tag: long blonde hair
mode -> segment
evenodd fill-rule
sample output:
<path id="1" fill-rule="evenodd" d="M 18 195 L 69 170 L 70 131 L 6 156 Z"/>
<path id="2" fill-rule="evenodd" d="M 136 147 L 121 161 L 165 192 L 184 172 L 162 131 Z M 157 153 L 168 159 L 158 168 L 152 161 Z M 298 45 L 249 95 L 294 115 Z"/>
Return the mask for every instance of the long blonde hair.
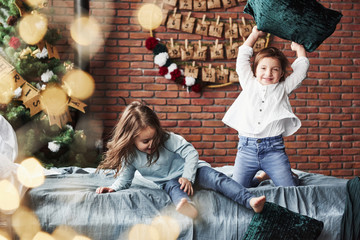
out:
<path id="1" fill-rule="evenodd" d="M 153 110 L 144 104 L 136 101 L 127 106 L 114 129 L 110 140 L 107 145 L 108 150 L 105 155 L 105 159 L 99 164 L 98 169 L 115 169 L 117 175 L 121 169 L 121 168 L 131 164 L 136 150 L 135 139 L 143 129 L 149 126 L 155 129 L 155 134 L 152 145 L 152 152 L 148 156 L 148 165 L 155 163 L 159 157 L 159 147 L 164 145 L 164 143 L 169 136 L 169 134 L 161 127 L 159 119 Z"/>

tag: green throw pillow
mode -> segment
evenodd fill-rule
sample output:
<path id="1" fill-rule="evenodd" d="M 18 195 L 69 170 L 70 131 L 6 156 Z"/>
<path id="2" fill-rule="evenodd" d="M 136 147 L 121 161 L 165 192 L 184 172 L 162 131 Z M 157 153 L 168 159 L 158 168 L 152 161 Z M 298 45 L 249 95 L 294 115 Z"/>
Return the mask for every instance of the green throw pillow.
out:
<path id="1" fill-rule="evenodd" d="M 308 52 L 312 52 L 327 38 L 335 31 L 336 27 L 342 16 L 342 13 L 326 8 L 315 0 L 248 0 L 243 12 L 245 12 L 253 16 L 259 30 L 270 33 L 281 38 L 293 41 L 303 45 Z"/>
<path id="2" fill-rule="evenodd" d="M 284 239 L 289 240 L 315 240 L 320 235 L 323 228 L 323 222 L 317 220 L 291 211 L 274 203 L 266 202 L 263 211 L 260 213 L 255 213 L 245 234 L 242 240 L 280 240 Z"/>

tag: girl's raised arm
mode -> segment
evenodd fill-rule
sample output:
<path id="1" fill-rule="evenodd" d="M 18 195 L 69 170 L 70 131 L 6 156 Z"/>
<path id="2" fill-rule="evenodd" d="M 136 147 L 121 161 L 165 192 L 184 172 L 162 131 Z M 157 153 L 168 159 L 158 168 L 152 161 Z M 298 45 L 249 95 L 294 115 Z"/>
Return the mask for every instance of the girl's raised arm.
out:
<path id="1" fill-rule="evenodd" d="M 246 45 L 250 47 L 253 47 L 260 36 L 261 37 L 262 37 L 266 35 L 266 33 L 262 31 L 259 31 L 257 28 L 257 26 L 254 26 L 251 33 L 246 40 L 245 39 L 244 45 Z"/>

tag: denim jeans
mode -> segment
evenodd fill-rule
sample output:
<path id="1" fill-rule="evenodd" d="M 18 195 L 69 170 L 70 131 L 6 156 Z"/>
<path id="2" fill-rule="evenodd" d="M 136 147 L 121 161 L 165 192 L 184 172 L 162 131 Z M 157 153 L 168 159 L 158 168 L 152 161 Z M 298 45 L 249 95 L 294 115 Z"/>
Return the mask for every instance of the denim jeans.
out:
<path id="1" fill-rule="evenodd" d="M 210 167 L 203 166 L 197 169 L 195 182 L 193 186 L 194 190 L 203 189 L 212 190 L 218 192 L 240 204 L 250 209 L 251 209 L 249 202 L 253 195 L 244 187 L 236 182 L 231 178 L 220 172 Z M 173 203 L 176 205 L 179 203 L 182 198 L 186 198 L 187 200 L 191 202 L 191 200 L 187 194 L 187 193 L 180 189 L 180 183 L 178 182 L 178 178 L 169 181 L 163 185 L 163 189 L 168 193 Z"/>
<path id="2" fill-rule="evenodd" d="M 245 187 L 253 187 L 252 180 L 258 170 L 264 170 L 272 180 L 276 186 L 298 186 L 298 179 L 292 175 L 291 168 L 287 154 L 285 152 L 284 142 L 282 136 L 278 136 L 258 139 L 239 136 L 238 152 L 235 161 L 233 178 L 237 182 Z"/>

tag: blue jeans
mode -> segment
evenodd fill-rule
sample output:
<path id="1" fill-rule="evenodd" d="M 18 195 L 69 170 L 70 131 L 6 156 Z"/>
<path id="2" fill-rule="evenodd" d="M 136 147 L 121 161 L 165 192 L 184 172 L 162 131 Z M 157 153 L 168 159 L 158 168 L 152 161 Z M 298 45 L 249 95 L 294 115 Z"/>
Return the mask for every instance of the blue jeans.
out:
<path id="1" fill-rule="evenodd" d="M 246 188 L 236 182 L 231 178 L 220 172 L 210 167 L 205 166 L 197 169 L 195 182 L 193 186 L 194 190 L 203 189 L 212 190 L 218 192 L 240 204 L 250 209 L 251 209 L 249 202 L 252 197 L 254 197 Z M 163 189 L 168 193 L 173 203 L 177 205 L 183 197 L 189 201 L 191 201 L 187 193 L 180 189 L 180 185 L 177 178 L 169 181 L 163 185 Z"/>
<path id="2" fill-rule="evenodd" d="M 298 179 L 292 175 L 291 168 L 287 154 L 285 152 L 284 142 L 282 136 L 278 136 L 258 139 L 239 136 L 238 152 L 235 161 L 233 178 L 237 182 L 245 187 L 253 187 L 252 180 L 258 170 L 264 170 L 272 180 L 276 186 L 298 186 Z"/>

